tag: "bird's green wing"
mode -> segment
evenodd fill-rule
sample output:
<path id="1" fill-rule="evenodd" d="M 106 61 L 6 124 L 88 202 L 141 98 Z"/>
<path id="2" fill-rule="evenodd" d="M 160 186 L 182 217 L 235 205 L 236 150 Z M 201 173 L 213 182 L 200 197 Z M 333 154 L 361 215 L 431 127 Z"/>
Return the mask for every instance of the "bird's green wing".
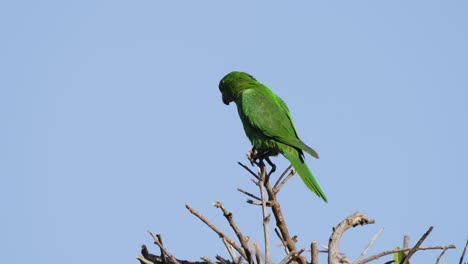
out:
<path id="1" fill-rule="evenodd" d="M 296 131 L 288 108 L 282 99 L 277 96 L 266 87 L 262 85 L 261 89 L 251 89 L 244 91 L 238 103 L 238 105 L 242 121 L 249 137 L 255 136 L 255 132 L 259 132 L 268 137 L 290 146 L 304 150 L 317 159 L 319 155 L 311 148 L 304 143 L 299 139 Z M 248 131 L 247 127 L 252 127 L 254 131 Z"/>

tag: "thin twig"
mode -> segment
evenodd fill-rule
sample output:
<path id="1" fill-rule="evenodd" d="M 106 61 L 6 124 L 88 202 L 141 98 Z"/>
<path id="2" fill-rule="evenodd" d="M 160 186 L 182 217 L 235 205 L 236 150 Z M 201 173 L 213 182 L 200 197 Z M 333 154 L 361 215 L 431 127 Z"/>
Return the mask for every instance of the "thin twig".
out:
<path id="1" fill-rule="evenodd" d="M 223 264 L 230 264 L 230 262 L 222 257 L 218 255 L 215 257 L 215 258 Z"/>
<path id="2" fill-rule="evenodd" d="M 405 255 L 401 261 L 402 264 L 409 263 L 409 261 L 412 256 L 416 251 L 416 248 L 419 248 L 420 246 L 427 237 L 431 232 L 433 230 L 433 226 L 430 226 L 429 228 L 423 235 L 411 250 Z"/>
<path id="3" fill-rule="evenodd" d="M 208 263 L 209 264 L 218 264 L 209 258 L 205 256 L 203 256 L 199 258 L 201 259 Z"/>
<path id="4" fill-rule="evenodd" d="M 255 242 L 254 240 L 253 244 L 255 252 L 256 263 L 259 264 L 261 264 L 261 255 L 260 248 L 256 240 Z"/>
<path id="5" fill-rule="evenodd" d="M 238 162 L 239 165 L 245 169 L 258 180 L 259 180 L 259 176 L 255 173 L 248 167 L 240 162 Z"/>
<path id="6" fill-rule="evenodd" d="M 359 263 L 359 262 L 364 256 L 368 251 L 373 244 L 383 231 L 384 229 L 384 227 L 381 227 L 380 229 L 374 236 L 365 249 L 361 254 L 354 262 L 355 263 Z"/>
<path id="7" fill-rule="evenodd" d="M 280 264 L 288 264 L 297 258 L 302 259 L 298 257 L 306 250 L 304 249 L 302 249 L 297 252 L 295 251 L 291 251 L 286 257 L 281 260 Z"/>
<path id="8" fill-rule="evenodd" d="M 221 239 L 227 250 L 229 254 L 230 255 L 233 262 L 236 262 L 237 257 L 233 248 L 226 240 L 227 239 L 223 238 Z"/>
<path id="9" fill-rule="evenodd" d="M 279 231 L 278 232 L 278 228 L 275 228 L 274 230 L 282 245 L 284 249 L 286 254 L 289 254 L 289 251 L 287 247 L 286 243 L 282 237 Z"/>
<path id="10" fill-rule="evenodd" d="M 186 208 L 194 215 L 207 225 L 215 232 L 217 233 L 220 238 L 222 238 L 226 239 L 226 241 L 238 251 L 246 260 L 247 258 L 243 251 L 236 243 L 217 227 L 210 222 L 210 221 L 197 211 L 190 206 L 191 205 L 185 204 Z"/>
<path id="11" fill-rule="evenodd" d="M 279 264 L 284 264 L 290 259 L 291 259 L 294 254 L 294 252 L 290 251 L 292 252 L 290 252 L 283 258 Z"/>
<path id="12" fill-rule="evenodd" d="M 463 264 L 463 260 L 467 250 L 468 244 L 468 238 L 467 240 L 463 250 L 462 255 L 461 255 L 459 264 Z"/>
<path id="13" fill-rule="evenodd" d="M 360 263 L 360 264 L 364 264 L 371 261 L 375 260 L 386 255 L 393 254 L 399 252 L 406 252 L 412 249 L 413 248 L 406 248 L 404 249 L 399 249 L 384 251 L 375 255 L 374 255 L 362 260 Z M 439 249 L 443 250 L 447 248 L 456 248 L 456 246 L 452 244 L 445 246 L 430 246 L 417 248 L 415 249 L 416 251 L 425 250 L 432 250 Z"/>
<path id="14" fill-rule="evenodd" d="M 160 250 L 160 254 L 162 261 L 163 264 L 167 263 L 166 257 L 161 248 Z M 159 234 L 156 234 L 157 239 L 160 241 L 161 245 L 163 245 L 163 243 L 162 239 L 161 234 L 157 233 Z"/>
<path id="15" fill-rule="evenodd" d="M 410 239 L 409 235 L 406 234 L 404 237 L 403 242 L 403 248 L 409 248 L 409 239 Z"/>
<path id="16" fill-rule="evenodd" d="M 291 177 L 295 175 L 296 171 L 295 170 L 291 170 L 289 174 L 286 177 L 278 186 L 273 189 L 275 194 L 277 194 L 285 184 Z"/>
<path id="17" fill-rule="evenodd" d="M 237 188 L 238 191 L 257 200 L 260 201 L 261 201 L 261 198 L 251 193 L 239 188 Z"/>
<path id="18" fill-rule="evenodd" d="M 439 264 L 439 262 L 441 258 L 445 253 L 448 249 L 449 248 L 447 248 L 443 250 L 436 260 L 436 263 L 434 264 Z"/>
<path id="19" fill-rule="evenodd" d="M 266 206 L 266 200 L 264 191 L 264 187 L 266 176 L 266 169 L 264 165 L 263 167 L 259 168 L 260 172 L 259 173 L 259 186 L 262 204 L 262 213 L 264 237 L 265 255 L 265 263 L 268 264 L 270 263 L 270 243 L 269 232 L 268 227 L 270 219 L 270 216 L 267 211 Z"/>
<path id="20" fill-rule="evenodd" d="M 171 261 L 172 263 L 176 264 L 180 264 L 178 260 L 166 249 L 158 239 L 157 237 L 152 234 L 152 232 L 148 231 L 151 236 L 153 239 L 155 244 L 157 244 L 163 252 L 163 254 L 167 255 Z"/>
<path id="21" fill-rule="evenodd" d="M 289 170 L 291 169 L 292 165 L 291 163 L 283 172 L 279 178 L 278 178 L 273 187 L 273 189 L 276 189 L 280 182 Z"/>
<path id="22" fill-rule="evenodd" d="M 218 202 L 214 203 L 214 206 L 222 210 L 223 214 L 229 223 L 231 227 L 235 233 L 245 253 L 247 262 L 252 264 L 253 262 L 252 255 L 249 249 L 248 242 L 248 238 L 243 236 L 242 232 L 240 230 L 237 225 L 234 221 L 232 213 L 225 209 L 221 202 Z M 235 261 L 235 259 L 232 260 Z"/>
<path id="23" fill-rule="evenodd" d="M 312 241 L 311 246 L 311 264 L 318 264 L 318 250 L 317 241 Z"/>
<path id="24" fill-rule="evenodd" d="M 135 258 L 139 260 L 141 264 L 154 264 L 152 261 L 148 260 L 141 256 L 138 256 Z"/>

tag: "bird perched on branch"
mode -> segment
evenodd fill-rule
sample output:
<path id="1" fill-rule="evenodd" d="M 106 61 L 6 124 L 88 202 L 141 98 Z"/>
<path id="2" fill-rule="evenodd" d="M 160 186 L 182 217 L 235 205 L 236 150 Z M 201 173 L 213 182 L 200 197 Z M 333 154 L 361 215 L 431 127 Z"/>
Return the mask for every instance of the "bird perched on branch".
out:
<path id="1" fill-rule="evenodd" d="M 306 164 L 304 158 L 304 151 L 308 153 L 313 157 L 318 158 L 318 154 L 311 148 L 299 139 L 291 117 L 290 111 L 284 101 L 270 90 L 268 87 L 259 82 L 252 76 L 244 72 L 239 72 L 235 71 L 226 75 L 219 83 L 219 89 L 222 94 L 222 100 L 227 105 L 231 102 L 235 102 L 246 134 L 253 146 L 252 155 L 258 155 L 265 159 L 270 163 L 267 156 L 273 156 L 279 153 L 283 154 L 291 163 L 307 187 L 318 196 L 327 202 L 327 198 L 316 180 Z"/>

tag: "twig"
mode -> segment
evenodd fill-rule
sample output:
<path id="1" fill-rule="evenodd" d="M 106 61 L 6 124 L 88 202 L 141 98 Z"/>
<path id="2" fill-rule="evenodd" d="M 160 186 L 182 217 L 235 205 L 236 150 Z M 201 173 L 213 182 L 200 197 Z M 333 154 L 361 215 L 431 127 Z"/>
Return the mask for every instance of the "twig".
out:
<path id="1" fill-rule="evenodd" d="M 345 231 L 352 227 L 356 227 L 358 225 L 364 225 L 371 224 L 375 223 L 375 220 L 369 218 L 365 215 L 359 212 L 355 212 L 355 213 L 349 216 L 338 224 L 333 230 L 333 232 L 329 240 L 328 251 L 329 249 L 328 260 L 328 264 L 336 264 L 342 262 L 344 257 L 341 256 L 339 250 L 339 244 L 341 237 Z"/>
<path id="2" fill-rule="evenodd" d="M 411 248 L 407 248 L 403 249 L 399 249 L 384 251 L 375 255 L 374 255 L 362 260 L 359 264 L 364 264 L 371 261 L 375 260 L 386 255 L 387 255 L 399 252 L 405 252 L 411 250 Z M 432 250 L 439 249 L 443 250 L 447 248 L 456 248 L 456 246 L 452 244 L 445 246 L 429 246 L 425 247 L 415 248 L 416 251 L 425 250 Z"/>
<path id="3" fill-rule="evenodd" d="M 237 257 L 233 248 L 226 240 L 227 239 L 223 238 L 221 239 L 226 248 L 228 252 L 231 257 L 231 258 L 234 263 L 236 262 Z"/>
<path id="4" fill-rule="evenodd" d="M 230 264 L 230 262 L 222 257 L 218 255 L 215 257 L 215 258 L 223 264 Z"/>
<path id="5" fill-rule="evenodd" d="M 226 210 L 222 204 L 221 202 L 217 202 L 213 204 L 215 205 L 214 206 L 222 210 L 223 214 L 227 220 L 238 238 L 245 253 L 247 262 L 252 264 L 253 262 L 252 255 L 249 249 L 248 242 L 248 238 L 243 236 L 242 232 L 240 230 L 234 221 L 232 213 Z M 232 260 L 235 261 L 235 258 Z"/>
<path id="6" fill-rule="evenodd" d="M 273 189 L 276 189 L 280 182 L 289 170 L 291 169 L 292 165 L 291 163 L 283 172 L 279 178 L 278 178 L 273 187 Z"/>
<path id="7" fill-rule="evenodd" d="M 218 264 L 209 258 L 205 256 L 203 256 L 199 258 L 201 259 L 208 263 L 209 264 Z"/>
<path id="8" fill-rule="evenodd" d="M 190 206 L 191 205 L 185 204 L 186 208 L 194 215 L 207 225 L 215 232 L 217 233 L 220 238 L 222 238 L 226 239 L 226 241 L 238 251 L 246 260 L 247 258 L 247 257 L 243 251 L 236 243 L 217 227 L 210 222 L 201 214 Z"/>
<path id="9" fill-rule="evenodd" d="M 261 198 L 251 193 L 239 188 L 237 188 L 238 191 L 257 200 L 260 201 L 261 201 Z"/>
<path id="10" fill-rule="evenodd" d="M 262 202 L 260 201 L 254 201 L 249 199 L 245 201 L 250 204 L 255 205 L 261 206 L 262 204 Z M 270 205 L 269 201 L 266 201 L 266 205 L 267 207 L 271 207 L 271 203 Z"/>
<path id="11" fill-rule="evenodd" d="M 162 261 L 163 264 L 167 263 L 166 257 L 161 248 L 160 250 L 160 254 Z M 163 245 L 163 243 L 162 239 L 161 234 L 157 233 L 159 234 L 156 234 L 157 239 L 160 241 L 161 245 Z"/>
<path id="12" fill-rule="evenodd" d="M 275 194 L 277 194 L 285 184 L 291 177 L 295 175 L 295 170 L 291 170 L 289 174 L 286 177 L 278 186 L 273 188 Z"/>
<path id="13" fill-rule="evenodd" d="M 138 256 L 135 258 L 139 260 L 141 264 L 154 264 L 152 261 L 148 260 L 141 256 Z"/>
<path id="14" fill-rule="evenodd" d="M 270 216 L 267 211 L 266 206 L 266 200 L 264 190 L 264 186 L 266 178 L 266 168 L 264 165 L 263 167 L 259 167 L 260 172 L 259 173 L 259 186 L 262 204 L 262 212 L 263 226 L 265 246 L 265 264 L 269 264 L 270 262 L 270 247 L 269 242 L 270 244 L 269 232 L 268 227 L 270 219 Z"/>
<path id="15" fill-rule="evenodd" d="M 404 237 L 403 242 L 403 248 L 408 248 L 409 246 L 409 239 L 410 239 L 409 235 L 406 234 Z"/>
<path id="16" fill-rule="evenodd" d="M 248 167 L 240 162 L 238 162 L 238 164 L 249 172 L 250 172 L 250 174 L 254 176 L 257 180 L 259 180 L 259 176 L 255 173 Z"/>
<path id="17" fill-rule="evenodd" d="M 287 256 L 283 258 L 279 264 L 288 264 L 292 261 L 299 257 L 304 251 L 306 249 L 302 249 L 298 251 L 300 252 L 292 251 L 287 255 Z"/>
<path id="18" fill-rule="evenodd" d="M 445 253 L 448 249 L 449 248 L 447 248 L 443 250 L 436 260 L 436 263 L 434 264 L 439 264 L 439 262 L 441 258 Z"/>
<path id="19" fill-rule="evenodd" d="M 257 264 L 261 264 L 261 255 L 260 248 L 256 240 L 255 242 L 254 240 L 253 244 L 255 251 L 256 262 Z"/>
<path id="20" fill-rule="evenodd" d="M 461 255 L 459 264 L 463 264 L 463 260 L 467 250 L 468 244 L 468 238 L 467 240 L 463 250 L 462 255 Z"/>
<path id="21" fill-rule="evenodd" d="M 148 231 L 152 238 L 153 238 L 154 242 L 154 243 L 158 245 L 163 253 L 164 254 L 168 256 L 172 263 L 176 264 L 180 264 L 178 260 L 166 249 L 158 239 L 158 238 L 153 235 L 150 231 Z"/>
<path id="22" fill-rule="evenodd" d="M 405 255 L 401 261 L 402 264 L 409 263 L 409 261 L 412 256 L 416 251 L 416 248 L 419 248 L 420 246 L 427 237 L 431 232 L 433 230 L 433 226 L 430 226 L 429 228 L 423 235 L 420 239 L 410 251 Z"/>
<path id="23" fill-rule="evenodd" d="M 287 247 L 286 243 L 282 237 L 279 231 L 278 232 L 278 228 L 275 228 L 274 230 L 282 245 L 284 249 L 286 254 L 289 254 L 289 251 Z"/>
<path id="24" fill-rule="evenodd" d="M 384 227 L 381 227 L 380 229 L 374 236 L 365 249 L 361 254 L 354 262 L 355 263 L 359 263 L 359 262 L 364 256 L 368 251 L 373 244 L 383 231 L 384 229 Z"/>
<path id="25" fill-rule="evenodd" d="M 317 241 L 312 241 L 311 246 L 311 264 L 318 264 L 318 252 Z"/>
<path id="26" fill-rule="evenodd" d="M 286 262 L 287 261 L 292 258 L 292 257 L 294 254 L 294 252 L 289 252 L 281 261 L 279 264 L 285 264 Z"/>

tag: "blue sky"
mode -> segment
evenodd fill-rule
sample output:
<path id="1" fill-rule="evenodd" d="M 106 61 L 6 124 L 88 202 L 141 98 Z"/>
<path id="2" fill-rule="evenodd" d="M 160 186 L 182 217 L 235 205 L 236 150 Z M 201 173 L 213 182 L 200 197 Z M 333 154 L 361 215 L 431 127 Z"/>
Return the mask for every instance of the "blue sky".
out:
<path id="1" fill-rule="evenodd" d="M 409 234 L 413 245 L 431 224 L 435 229 L 423 245 L 456 244 L 458 248 L 448 252 L 447 263 L 457 262 L 468 234 L 467 229 L 468 72 L 467 1 L 301 1 L 282 3 L 267 1 L 66 1 L 5 1 L 0 4 L 0 69 L 2 73 L 0 80 L 0 153 L 1 263 L 79 263 L 139 263 L 134 259 L 143 243 L 158 253 L 146 231 L 162 233 L 165 244 L 178 258 L 194 260 L 201 256 L 228 255 L 216 235 L 186 211 L 184 204 L 189 203 L 225 230 L 229 228 L 219 211 L 210 204 L 220 200 L 233 213 L 238 224 L 251 239 L 261 241 L 261 210 L 244 203 L 245 197 L 236 191 L 237 186 L 254 192 L 248 176 L 237 164 L 251 146 L 244 134 L 235 106 L 222 104 L 217 84 L 224 75 L 233 70 L 247 71 L 272 89 L 288 103 L 301 138 L 319 152 L 321 160 L 306 159 L 329 199 L 329 204 L 324 204 L 306 189 L 297 176 L 289 182 L 279 197 L 291 232 L 299 235 L 299 247 L 307 247 L 312 239 L 326 245 L 332 227 L 348 215 L 359 210 L 378 220 L 375 225 L 348 231 L 342 241 L 342 250 L 354 260 L 382 225 L 386 228 L 369 255 L 401 245 L 403 234 Z M 424 251 L 414 255 L 414 263 L 434 262 L 440 252 Z M 272 258 L 276 262 L 282 259 L 282 249 L 276 248 Z M 273 159 L 281 169 L 288 165 L 283 157 Z"/>

